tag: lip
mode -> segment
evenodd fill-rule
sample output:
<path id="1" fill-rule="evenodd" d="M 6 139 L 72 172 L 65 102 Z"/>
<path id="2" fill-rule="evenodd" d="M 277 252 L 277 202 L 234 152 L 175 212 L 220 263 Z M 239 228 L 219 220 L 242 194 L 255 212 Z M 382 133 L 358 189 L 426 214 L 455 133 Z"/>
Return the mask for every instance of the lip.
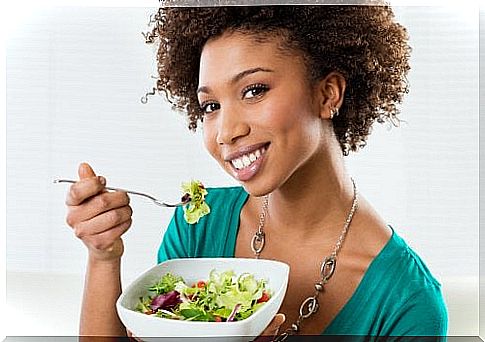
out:
<path id="1" fill-rule="evenodd" d="M 244 182 L 248 181 L 254 177 L 259 171 L 261 169 L 269 149 L 269 143 L 254 145 L 252 146 L 260 146 L 256 148 L 248 149 L 249 153 L 258 149 L 258 148 L 265 147 L 266 149 L 265 153 L 263 154 L 255 161 L 248 167 L 239 170 L 234 167 L 230 161 L 231 159 L 227 161 L 230 167 L 235 178 L 239 181 Z M 243 154 L 234 153 L 235 159 Z"/>
<path id="2" fill-rule="evenodd" d="M 264 142 L 266 143 L 261 143 L 243 147 L 236 150 L 237 151 L 231 152 L 229 153 L 224 156 L 224 161 L 229 162 L 234 159 L 241 157 L 246 154 L 248 154 L 257 150 L 261 148 L 262 147 L 269 146 L 270 142 Z"/>

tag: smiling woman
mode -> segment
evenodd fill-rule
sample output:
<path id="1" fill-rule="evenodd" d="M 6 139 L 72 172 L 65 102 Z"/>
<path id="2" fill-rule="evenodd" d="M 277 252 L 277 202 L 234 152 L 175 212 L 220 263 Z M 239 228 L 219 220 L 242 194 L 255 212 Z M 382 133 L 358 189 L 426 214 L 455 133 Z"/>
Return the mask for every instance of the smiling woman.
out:
<path id="1" fill-rule="evenodd" d="M 272 334 L 276 326 L 280 328 L 279 341 L 293 334 L 357 335 L 366 336 L 445 336 L 447 329 L 447 313 L 438 283 L 421 259 L 377 213 L 358 191 L 355 182 L 346 172 L 344 156 L 363 147 L 375 121 L 397 123 L 398 106 L 407 90 L 406 78 L 410 50 L 405 29 L 395 22 L 390 6 L 276 6 L 185 8 L 160 8 L 153 21 L 153 28 L 146 36 L 148 42 L 158 42 L 158 79 L 154 91 L 164 92 L 175 108 L 186 111 L 191 130 L 201 124 L 206 149 L 225 171 L 240 183 L 240 187 L 207 189 L 207 200 L 212 212 L 194 224 L 186 224 L 181 207 L 176 210 L 159 250 L 158 261 L 186 257 L 252 257 L 279 260 L 290 265 L 289 285 L 281 310 L 287 321 L 275 320 L 263 334 Z M 86 164 L 80 167 L 80 181 L 72 187 L 68 197 L 68 222 L 89 248 L 89 262 L 81 326 L 81 334 L 122 334 L 123 327 L 117 318 L 113 303 L 120 290 L 119 269 L 123 246 L 120 237 L 131 225 L 131 211 L 126 194 L 111 194 L 103 192 L 106 179 L 96 176 Z M 105 312 L 101 318 L 95 312 Z"/>

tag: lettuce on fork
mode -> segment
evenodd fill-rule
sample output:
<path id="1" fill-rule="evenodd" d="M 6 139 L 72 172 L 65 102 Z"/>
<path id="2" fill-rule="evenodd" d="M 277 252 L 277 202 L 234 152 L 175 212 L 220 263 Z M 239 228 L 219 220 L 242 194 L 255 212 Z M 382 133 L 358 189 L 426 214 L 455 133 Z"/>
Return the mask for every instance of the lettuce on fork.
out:
<path id="1" fill-rule="evenodd" d="M 200 218 L 210 213 L 210 208 L 205 201 L 205 197 L 208 193 L 204 186 L 201 182 L 196 180 L 189 181 L 191 182 L 182 183 L 182 190 L 184 194 L 182 198 L 182 202 L 189 202 L 183 207 L 184 213 L 184 217 L 187 223 L 194 224 L 198 222 Z"/>

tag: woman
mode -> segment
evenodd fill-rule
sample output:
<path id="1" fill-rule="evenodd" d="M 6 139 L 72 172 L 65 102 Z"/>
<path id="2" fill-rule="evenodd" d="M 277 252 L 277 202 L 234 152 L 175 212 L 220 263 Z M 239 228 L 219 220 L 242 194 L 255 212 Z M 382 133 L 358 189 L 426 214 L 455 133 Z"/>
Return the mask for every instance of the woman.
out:
<path id="1" fill-rule="evenodd" d="M 153 30 L 146 35 L 147 42 L 158 42 L 158 80 L 154 91 L 164 92 L 174 108 L 188 112 L 189 128 L 194 130 L 201 124 L 206 148 L 212 156 L 242 187 L 208 189 L 207 201 L 212 212 L 193 226 L 185 222 L 182 209 L 177 209 L 160 246 L 159 261 L 181 257 L 256 257 L 280 260 L 290 265 L 289 287 L 280 312 L 264 334 L 280 333 L 314 335 L 415 336 L 446 336 L 447 315 L 439 284 L 420 259 L 366 201 L 345 169 L 344 156 L 363 147 L 375 121 L 397 122 L 398 105 L 407 89 L 405 78 L 408 70 L 409 48 L 405 29 L 394 21 L 392 10 L 386 6 L 257 6 L 253 7 L 161 8 L 153 20 Z M 67 222 L 88 247 L 89 254 L 80 330 L 82 335 L 124 335 L 125 331 L 116 314 L 114 303 L 120 292 L 120 260 L 124 250 L 121 236 L 131 225 L 131 208 L 126 194 L 104 192 L 105 178 L 96 176 L 88 165 L 82 164 L 79 170 L 80 181 L 72 186 L 67 197 Z"/>

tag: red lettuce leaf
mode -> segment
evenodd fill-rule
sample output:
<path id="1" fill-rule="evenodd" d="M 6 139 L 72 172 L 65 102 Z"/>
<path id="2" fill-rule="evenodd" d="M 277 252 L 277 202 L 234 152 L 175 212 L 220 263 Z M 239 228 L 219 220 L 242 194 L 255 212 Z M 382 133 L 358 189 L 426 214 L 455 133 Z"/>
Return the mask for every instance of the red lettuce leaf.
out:
<path id="1" fill-rule="evenodd" d="M 155 311 L 159 309 L 163 309 L 166 310 L 170 309 L 174 307 L 178 304 L 182 302 L 180 298 L 180 293 L 174 290 L 169 292 L 165 294 L 157 295 L 159 296 L 154 297 L 151 303 L 150 308 Z"/>

